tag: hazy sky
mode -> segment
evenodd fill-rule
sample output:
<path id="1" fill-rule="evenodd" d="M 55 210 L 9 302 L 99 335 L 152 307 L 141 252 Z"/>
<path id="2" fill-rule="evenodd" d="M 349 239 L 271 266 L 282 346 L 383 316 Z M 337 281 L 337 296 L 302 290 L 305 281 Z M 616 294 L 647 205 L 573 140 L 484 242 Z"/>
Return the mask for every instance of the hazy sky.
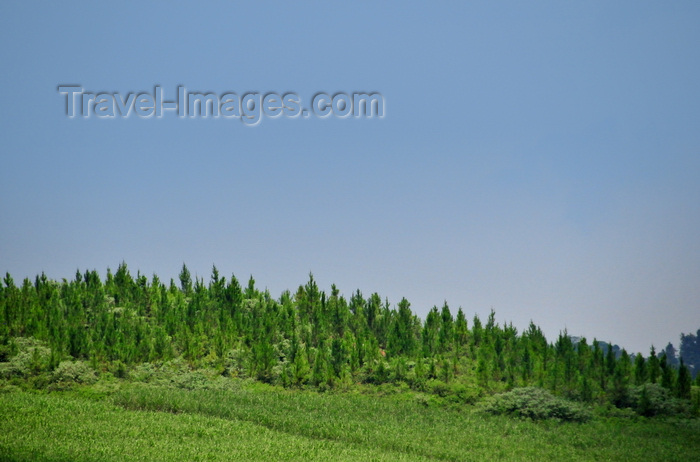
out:
<path id="1" fill-rule="evenodd" d="M 344 3 L 197 3 L 135 2 L 127 4 L 57 2 L 38 7 L 27 2 L 0 2 L 0 82 L 2 89 L 0 168 L 0 269 L 20 281 L 43 271 L 51 278 L 72 278 L 76 270 L 116 268 L 123 259 L 133 272 L 176 278 L 182 263 L 208 281 L 212 265 L 245 281 L 251 274 L 275 296 L 306 282 L 311 271 L 325 291 L 335 282 L 346 296 L 358 288 L 367 296 L 375 290 L 395 304 L 404 295 L 421 316 L 443 301 L 485 318 L 493 307 L 499 322 L 510 321 L 522 331 L 531 319 L 553 340 L 560 330 L 612 342 L 646 354 L 652 342 L 659 348 L 700 325 L 700 2 L 466 2 L 455 4 L 356 2 Z M 128 118 L 67 118 L 60 84 L 80 84 L 87 92 L 152 92 L 155 84 L 172 100 L 180 84 L 195 92 L 296 92 L 306 103 L 317 92 L 377 91 L 386 98 L 384 119 L 264 119 L 254 128 L 232 119 Z"/>

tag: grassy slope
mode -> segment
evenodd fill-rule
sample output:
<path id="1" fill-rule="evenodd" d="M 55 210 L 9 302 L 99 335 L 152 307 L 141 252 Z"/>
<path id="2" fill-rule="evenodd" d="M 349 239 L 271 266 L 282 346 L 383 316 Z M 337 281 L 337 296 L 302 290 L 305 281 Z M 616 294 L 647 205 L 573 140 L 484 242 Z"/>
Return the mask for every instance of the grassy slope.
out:
<path id="1" fill-rule="evenodd" d="M 375 450 L 327 440 L 319 440 L 272 430 L 247 422 L 186 413 L 140 412 L 131 411 L 103 402 L 97 402 L 73 396 L 20 394 L 14 393 L 0 396 L 0 430 L 0 459 L 4 461 L 120 461 L 144 460 L 153 461 L 246 460 L 257 461 L 292 460 L 411 460 L 398 454 L 388 454 Z"/>
<path id="2" fill-rule="evenodd" d="M 31 394 L 14 392 L 0 395 L 0 459 L 5 460 L 268 460 L 646 460 L 692 460 L 700 451 L 698 420 L 673 423 L 643 420 L 600 419 L 584 424 L 522 421 L 504 417 L 485 416 L 473 410 L 460 411 L 422 405 L 408 394 L 395 397 L 381 397 L 355 394 L 321 395 L 316 393 L 258 389 L 185 391 L 178 389 L 138 385 L 124 388 L 109 400 L 90 400 L 73 393 Z"/>

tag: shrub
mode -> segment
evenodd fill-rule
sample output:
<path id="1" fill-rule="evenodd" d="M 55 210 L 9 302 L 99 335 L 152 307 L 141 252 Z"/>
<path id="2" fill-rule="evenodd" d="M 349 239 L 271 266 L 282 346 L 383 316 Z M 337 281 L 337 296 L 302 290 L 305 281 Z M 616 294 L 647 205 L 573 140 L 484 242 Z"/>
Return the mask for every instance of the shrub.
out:
<path id="1" fill-rule="evenodd" d="M 602 405 L 597 408 L 596 411 L 598 414 L 604 417 L 619 419 L 627 419 L 635 421 L 640 417 L 633 409 L 629 408 L 619 408 L 610 403 L 605 404 L 607 405 Z"/>
<path id="2" fill-rule="evenodd" d="M 81 361 L 62 361 L 51 375 L 51 382 L 55 389 L 67 389 L 76 384 L 94 384 L 97 380 L 97 376 L 94 370 L 87 364 Z"/>
<path id="3" fill-rule="evenodd" d="M 158 370 L 155 364 L 149 363 L 144 363 L 135 366 L 130 374 L 130 378 L 134 381 L 147 383 L 152 381 L 156 376 L 157 378 Z"/>
<path id="4" fill-rule="evenodd" d="M 591 418 L 591 413 L 581 405 L 553 395 L 544 389 L 533 387 L 512 389 L 512 391 L 496 395 L 485 402 L 484 411 L 492 414 L 509 415 L 533 419 L 533 420 L 556 419 L 567 421 L 585 422 Z"/>
<path id="5" fill-rule="evenodd" d="M 647 383 L 631 389 L 629 394 L 631 407 L 639 414 L 647 417 L 660 416 L 683 415 L 689 413 L 689 407 L 687 401 L 674 398 L 669 390 L 658 384 Z"/>
<path id="6" fill-rule="evenodd" d="M 27 378 L 38 375 L 48 370 L 51 357 L 51 350 L 47 347 L 45 343 L 32 338 L 15 338 L 14 342 L 17 353 L 6 362 L 0 363 L 0 378 L 10 379 L 14 377 L 23 378 Z"/>
<path id="7" fill-rule="evenodd" d="M 461 383 L 453 383 L 450 388 L 451 388 L 449 399 L 454 402 L 459 403 L 471 404 L 475 404 L 479 398 L 480 394 L 479 390 Z"/>
<path id="8" fill-rule="evenodd" d="M 6 362 L 10 360 L 10 358 L 16 354 L 16 346 L 13 341 L 7 344 L 0 344 L 0 362 Z"/>
<path id="9" fill-rule="evenodd" d="M 450 394 L 451 390 L 450 386 L 444 382 L 440 380 L 436 379 L 430 379 L 426 384 L 426 391 L 444 398 Z"/>
<path id="10" fill-rule="evenodd" d="M 110 370 L 116 378 L 125 379 L 128 377 L 129 373 L 127 366 L 122 361 L 118 360 L 112 363 Z"/>

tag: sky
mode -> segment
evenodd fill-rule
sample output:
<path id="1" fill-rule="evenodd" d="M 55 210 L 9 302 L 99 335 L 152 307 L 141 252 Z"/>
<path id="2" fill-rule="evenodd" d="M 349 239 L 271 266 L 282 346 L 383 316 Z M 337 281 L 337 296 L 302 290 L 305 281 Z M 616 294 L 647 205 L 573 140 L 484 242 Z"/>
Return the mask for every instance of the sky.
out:
<path id="1" fill-rule="evenodd" d="M 480 2 L 360 2 L 295 2 L 126 2 L 119 8 L 100 2 L 62 2 L 38 6 L 23 2 L 0 2 L 0 82 L 4 109 L 0 114 L 0 273 L 9 272 L 17 282 L 44 272 L 53 279 L 73 278 L 76 271 L 114 269 L 124 260 L 132 272 L 176 279 L 183 264 L 207 281 L 214 263 L 223 276 L 252 277 L 275 297 L 306 282 L 310 271 L 326 292 L 334 282 L 348 298 L 358 288 L 366 297 L 375 291 L 395 305 L 404 296 L 422 318 L 434 304 L 486 318 L 492 308 L 499 323 L 511 322 L 522 332 L 532 319 L 552 342 L 561 331 L 615 343 L 633 352 L 647 353 L 700 328 L 700 4 L 696 2 Z M 232 118 L 126 117 L 66 117 L 66 98 L 57 87 L 73 84 L 87 92 L 125 95 L 162 89 L 167 100 L 176 98 L 178 85 L 199 93 L 297 93 L 306 109 L 316 93 L 378 92 L 385 99 L 382 118 L 264 118 L 254 127 Z"/>

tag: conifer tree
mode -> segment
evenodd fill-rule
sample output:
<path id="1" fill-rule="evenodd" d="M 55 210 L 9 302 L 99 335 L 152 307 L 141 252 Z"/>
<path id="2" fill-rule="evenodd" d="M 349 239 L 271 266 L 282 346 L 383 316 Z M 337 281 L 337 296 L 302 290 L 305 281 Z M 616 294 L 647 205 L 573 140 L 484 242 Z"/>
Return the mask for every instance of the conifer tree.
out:
<path id="1" fill-rule="evenodd" d="M 607 345 L 607 350 L 605 360 L 605 373 L 609 379 L 612 379 L 614 376 L 616 368 L 616 362 L 615 355 L 613 350 L 612 343 L 609 342 Z"/>
<path id="2" fill-rule="evenodd" d="M 444 353 L 448 351 L 452 348 L 452 344 L 454 340 L 454 320 L 447 303 L 445 300 L 441 312 L 441 321 L 439 337 L 439 348 L 441 353 Z"/>
<path id="3" fill-rule="evenodd" d="M 684 399 L 690 399 L 691 387 L 692 382 L 689 370 L 685 365 L 683 360 L 681 357 L 678 372 L 678 377 L 676 385 L 676 397 Z"/>
<path id="4" fill-rule="evenodd" d="M 423 355 L 426 357 L 432 357 L 438 350 L 438 338 L 440 329 L 441 319 L 436 306 L 434 306 L 428 313 L 423 328 L 422 333 Z"/>
<path id="5" fill-rule="evenodd" d="M 651 346 L 650 355 L 648 360 L 648 364 L 647 368 L 650 383 L 656 383 L 660 373 L 659 359 L 658 358 L 654 346 Z"/>
<path id="6" fill-rule="evenodd" d="M 393 324 L 388 344 L 391 355 L 406 355 L 411 356 L 414 354 L 416 343 L 416 337 L 414 331 L 414 316 L 410 309 L 410 304 L 404 297 L 398 305 L 398 312 Z"/>
<path id="7" fill-rule="evenodd" d="M 306 350 L 302 345 L 297 352 L 294 359 L 293 371 L 294 383 L 297 385 L 302 386 L 308 383 L 310 379 L 310 372 L 311 372 Z"/>
<path id="8" fill-rule="evenodd" d="M 326 353 L 326 349 L 324 344 L 321 344 L 317 350 L 314 362 L 312 376 L 312 380 L 313 384 L 323 389 L 329 385 L 330 377 L 328 359 Z"/>
<path id="9" fill-rule="evenodd" d="M 635 384 L 640 385 L 646 382 L 648 377 L 647 370 L 647 365 L 645 360 L 643 356 L 639 352 L 635 357 L 635 366 L 634 370 Z"/>
<path id="10" fill-rule="evenodd" d="M 455 322 L 455 333 L 457 345 L 462 346 L 466 346 L 468 339 L 468 324 L 464 313 L 461 307 L 458 310 L 457 316 Z"/>
<path id="11" fill-rule="evenodd" d="M 666 356 L 666 352 L 664 351 L 659 358 L 660 362 L 661 374 L 661 385 L 665 388 L 669 390 L 673 390 L 674 386 L 674 376 L 672 367 L 670 366 Z"/>
<path id="12" fill-rule="evenodd" d="M 191 275 L 185 263 L 183 263 L 181 271 L 179 275 L 180 284 L 180 288 L 183 293 L 187 296 L 191 295 L 192 289 L 192 282 Z"/>

